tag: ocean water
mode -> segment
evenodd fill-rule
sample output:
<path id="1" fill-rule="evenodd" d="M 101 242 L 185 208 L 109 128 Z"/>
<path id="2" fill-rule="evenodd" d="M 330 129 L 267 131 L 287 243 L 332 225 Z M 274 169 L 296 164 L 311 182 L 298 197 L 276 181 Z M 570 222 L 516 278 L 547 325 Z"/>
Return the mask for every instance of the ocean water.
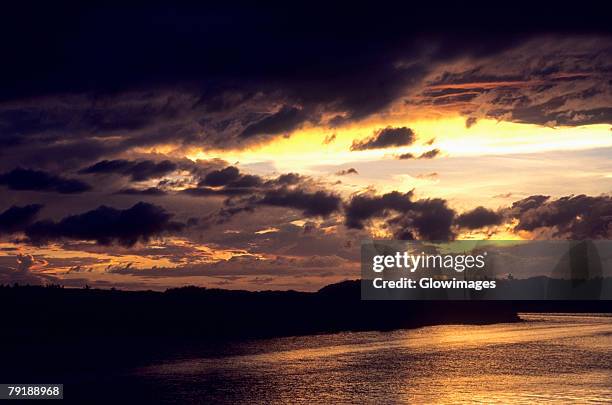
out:
<path id="1" fill-rule="evenodd" d="M 428 403 L 481 403 L 522 404 L 545 403 L 612 403 L 612 317 L 599 315 L 546 314 L 542 315 L 522 314 L 522 323 L 477 326 L 471 325 L 446 325 L 388 332 L 362 332 L 273 339 L 230 344 L 195 352 L 126 370 L 112 380 L 130 389 L 143 391 L 142 395 L 155 402 L 200 403 Z"/>

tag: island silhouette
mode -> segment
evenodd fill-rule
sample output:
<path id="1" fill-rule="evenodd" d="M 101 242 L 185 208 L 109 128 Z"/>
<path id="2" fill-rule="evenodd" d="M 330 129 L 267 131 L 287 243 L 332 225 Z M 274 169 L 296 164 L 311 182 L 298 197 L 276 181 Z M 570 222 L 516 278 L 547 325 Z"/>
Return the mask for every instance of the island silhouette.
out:
<path id="1" fill-rule="evenodd" d="M 578 301 L 557 300 L 487 301 L 472 300 L 462 301 L 373 301 L 361 300 L 359 280 L 352 280 L 326 286 L 315 292 L 283 291 L 250 291 L 213 289 L 191 286 L 169 289 L 163 292 L 151 291 L 131 291 L 85 288 L 79 289 L 57 286 L 0 286 L 0 305 L 10 313 L 0 332 L 0 339 L 26 341 L 75 339 L 81 337 L 121 337 L 136 336 L 144 338 L 193 338 L 209 340 L 239 339 L 329 333 L 344 331 L 388 330 L 440 324 L 481 324 L 519 321 L 519 311 L 576 312 L 612 312 L 611 301 L 582 300 Z M 539 277 L 525 280 L 505 280 L 502 286 L 514 285 L 517 292 L 544 288 L 544 278 Z M 569 283 L 573 281 L 553 280 L 558 284 Z"/>
<path id="2" fill-rule="evenodd" d="M 354 280 L 329 285 L 316 292 L 278 291 L 257 292 L 187 287 L 170 289 L 163 292 L 64 288 L 60 286 L 0 286 L 0 304 L 6 315 L 0 333 L 0 378 L 4 381 L 38 381 L 63 383 L 67 385 L 67 401 L 74 403 L 107 403 L 121 395 L 122 400 L 138 403 L 144 400 L 153 404 L 157 400 L 148 386 L 136 389 L 118 377 L 148 364 L 205 356 L 212 356 L 228 347 L 237 354 L 255 340 L 276 337 L 285 337 L 359 331 L 390 331 L 395 329 L 447 324 L 484 324 L 520 322 L 518 312 L 612 312 L 611 300 L 555 301 L 361 301 L 360 281 Z M 542 285 L 542 279 L 534 279 L 533 283 Z M 98 392 L 97 401 L 91 396 L 93 391 Z"/>

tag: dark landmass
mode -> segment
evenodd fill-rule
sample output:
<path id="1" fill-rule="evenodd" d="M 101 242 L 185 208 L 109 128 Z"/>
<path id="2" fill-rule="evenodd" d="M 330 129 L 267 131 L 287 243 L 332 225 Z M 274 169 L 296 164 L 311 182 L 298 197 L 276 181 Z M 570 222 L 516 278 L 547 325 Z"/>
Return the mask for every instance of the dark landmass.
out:
<path id="1" fill-rule="evenodd" d="M 518 321 L 517 312 L 612 312 L 612 301 L 556 301 L 361 301 L 359 281 L 347 281 L 327 286 L 314 293 L 291 291 L 268 291 L 256 292 L 188 287 L 170 289 L 164 292 L 64 288 L 57 286 L 0 286 L 0 305 L 9 315 L 0 332 L 0 339 L 7 341 L 33 342 L 85 338 L 189 338 L 211 340 L 240 339 L 327 333 L 345 331 L 388 330 L 440 324 L 481 324 Z M 521 290 L 526 291 L 542 285 L 540 278 L 532 281 L 512 280 L 519 298 Z"/>
<path id="2" fill-rule="evenodd" d="M 347 281 L 328 286 L 315 293 L 288 291 L 273 291 L 255 292 L 187 287 L 168 290 L 164 292 L 107 290 L 28 286 L 0 287 L 0 305 L 6 314 L 0 333 L 1 381 L 70 381 L 78 385 L 81 372 L 102 379 L 108 374 L 115 375 L 123 369 L 169 359 L 198 357 L 205 353 L 212 353 L 226 345 L 239 346 L 251 339 L 351 331 L 372 331 L 455 323 L 481 324 L 519 321 L 518 316 L 508 303 L 457 302 L 361 301 L 359 281 Z M 99 387 L 99 382 L 90 381 L 91 386 Z"/>
<path id="3" fill-rule="evenodd" d="M 232 353 L 240 353 L 251 339 L 351 331 L 374 331 L 442 324 L 482 324 L 519 321 L 518 311 L 567 312 L 612 312 L 610 301 L 361 301 L 359 281 L 348 281 L 327 286 L 315 293 L 288 291 L 249 292 L 187 287 L 168 290 L 164 292 L 107 290 L 25 286 L 0 287 L 0 305 L 5 315 L 0 330 L 0 382 L 64 383 L 67 403 L 107 403 L 121 399 L 130 403 L 156 403 L 155 386 L 133 387 L 134 379 L 126 377 L 138 367 L 186 358 L 213 357 L 231 347 Z"/>
<path id="4" fill-rule="evenodd" d="M 315 293 L 291 291 L 270 291 L 256 292 L 186 287 L 168 290 L 164 292 L 85 289 L 73 289 L 57 287 L 0 287 L 0 306 L 10 309 L 10 322 L 6 322 L 0 333 L 3 339 L 35 342 L 94 337 L 114 337 L 228 339 L 256 338 L 325 333 L 345 331 L 386 330 L 439 324 L 456 323 L 480 324 L 518 321 L 516 311 L 506 302 L 480 302 L 376 301 L 361 301 L 360 296 L 360 285 L 358 281 L 348 281 L 327 286 Z"/>

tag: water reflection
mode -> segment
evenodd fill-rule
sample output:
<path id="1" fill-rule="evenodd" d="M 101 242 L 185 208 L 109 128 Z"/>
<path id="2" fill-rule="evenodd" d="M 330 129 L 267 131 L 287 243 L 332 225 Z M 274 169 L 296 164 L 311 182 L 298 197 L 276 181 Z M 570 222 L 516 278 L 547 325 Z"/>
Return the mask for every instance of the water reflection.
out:
<path id="1" fill-rule="evenodd" d="M 159 387 L 160 392 L 174 392 L 173 397 L 184 402 L 214 401 L 228 403 L 254 401 L 272 403 L 350 402 L 471 403 L 531 403 L 538 402 L 561 403 L 605 403 L 612 396 L 612 318 L 603 315 L 523 315 L 524 323 L 477 326 L 458 325 L 429 327 L 406 331 L 351 333 L 276 339 L 226 346 L 197 358 L 171 361 L 135 370 L 127 377 L 146 381 L 148 385 Z"/>

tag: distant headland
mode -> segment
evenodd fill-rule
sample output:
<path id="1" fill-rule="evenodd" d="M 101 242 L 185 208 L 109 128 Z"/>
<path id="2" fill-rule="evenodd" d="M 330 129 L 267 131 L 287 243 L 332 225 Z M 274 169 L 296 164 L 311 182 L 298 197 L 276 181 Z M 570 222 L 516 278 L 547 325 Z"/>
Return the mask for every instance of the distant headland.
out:
<path id="1" fill-rule="evenodd" d="M 0 339 L 26 341 L 50 340 L 71 338 L 104 337 L 228 339 L 257 338 L 328 333 L 346 331 L 388 330 L 442 324 L 483 324 L 519 321 L 518 312 L 612 312 L 612 301 L 361 301 L 359 281 L 346 281 L 327 286 L 314 293 L 291 291 L 266 291 L 256 292 L 188 287 L 170 289 L 163 292 L 63 288 L 59 286 L 0 286 L 0 305 L 11 312 L 0 333 Z"/>

